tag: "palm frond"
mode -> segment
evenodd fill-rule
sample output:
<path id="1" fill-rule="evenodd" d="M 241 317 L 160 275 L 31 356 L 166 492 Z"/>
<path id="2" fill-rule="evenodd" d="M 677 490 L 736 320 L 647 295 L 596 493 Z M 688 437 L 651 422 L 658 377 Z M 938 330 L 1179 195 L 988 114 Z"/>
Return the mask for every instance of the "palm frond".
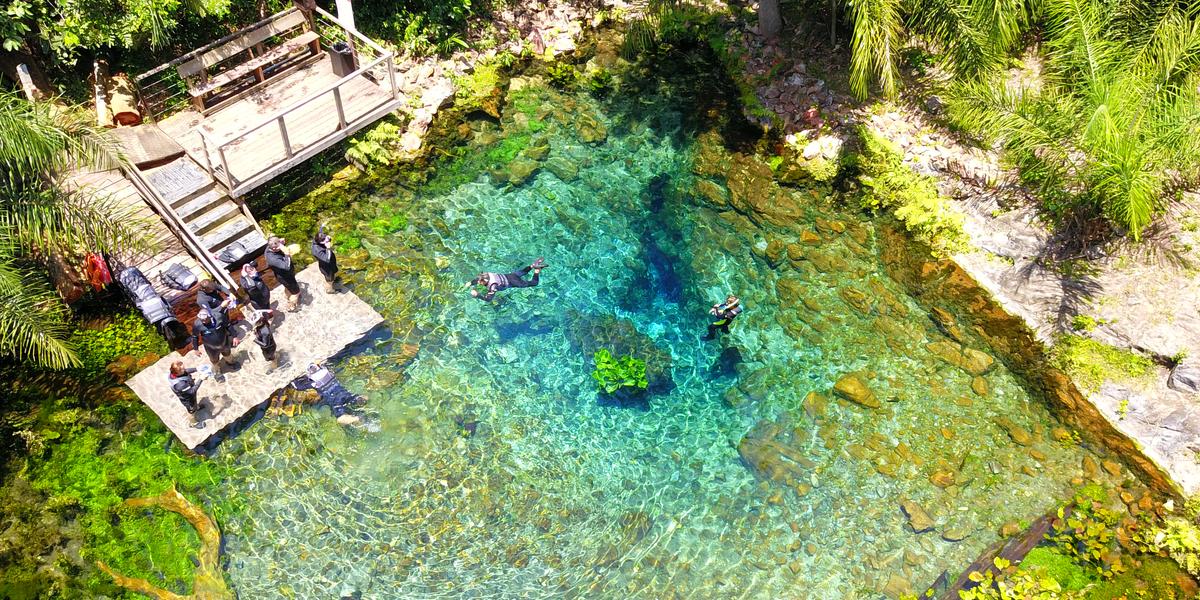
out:
<path id="1" fill-rule="evenodd" d="M 895 58 L 901 47 L 902 20 L 899 0 L 850 0 L 850 10 L 853 26 L 851 45 L 851 64 L 850 81 L 852 92 L 860 98 L 866 98 L 871 82 L 877 83 L 885 96 L 894 96 L 897 88 L 898 71 Z"/>
<path id="2" fill-rule="evenodd" d="M 66 309 L 51 290 L 32 273 L 19 269 L 9 260 L 0 260 L 0 354 L 44 368 L 60 369 L 78 366 L 80 362 L 75 350 L 68 340 L 69 331 L 66 326 Z"/>

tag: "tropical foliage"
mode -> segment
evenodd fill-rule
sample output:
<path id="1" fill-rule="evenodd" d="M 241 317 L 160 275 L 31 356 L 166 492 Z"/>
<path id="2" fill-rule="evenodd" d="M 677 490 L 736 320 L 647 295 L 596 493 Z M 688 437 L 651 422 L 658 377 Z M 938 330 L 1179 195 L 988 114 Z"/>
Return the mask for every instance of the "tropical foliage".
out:
<path id="1" fill-rule="evenodd" d="M 111 201 L 69 192 L 58 185 L 59 174 L 71 165 L 110 165 L 119 160 L 119 153 L 105 135 L 76 114 L 49 103 L 32 104 L 12 94 L 0 93 L 0 169 L 6 176 L 0 180 L 0 355 L 11 356 L 43 367 L 62 368 L 81 364 L 73 346 L 67 341 L 66 310 L 34 267 L 57 254 L 71 254 L 81 249 L 102 252 L 145 245 L 138 237 L 138 222 Z"/>
<path id="2" fill-rule="evenodd" d="M 188 13 L 203 16 L 221 17 L 229 11 L 231 0 L 137 0 L 130 2 L 107 2 L 91 0 L 13 0 L 0 15 L 0 42 L 5 50 L 14 51 L 26 48 L 34 52 L 46 47 L 57 62 L 67 63 L 73 61 L 81 50 L 114 47 L 130 48 L 147 43 L 154 48 L 162 48 L 178 26 L 181 14 Z"/>
<path id="3" fill-rule="evenodd" d="M 1200 155 L 1200 27 L 1195 17 L 1200 4 L 1150 6 L 1132 2 L 1115 3 L 1098 0 L 1049 0 L 1043 3 L 1047 57 L 1039 85 L 1016 85 L 992 78 L 964 78 L 955 83 L 951 113 L 959 124 L 984 138 L 1002 142 L 1027 183 L 1033 184 L 1049 212 L 1062 219 L 1100 215 L 1137 239 L 1175 191 L 1196 180 L 1196 165 Z"/>

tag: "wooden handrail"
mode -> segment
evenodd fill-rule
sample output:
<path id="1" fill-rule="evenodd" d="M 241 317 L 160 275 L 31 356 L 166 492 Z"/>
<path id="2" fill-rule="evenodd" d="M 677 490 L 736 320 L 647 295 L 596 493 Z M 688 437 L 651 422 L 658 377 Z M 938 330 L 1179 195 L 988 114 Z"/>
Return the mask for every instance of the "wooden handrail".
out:
<path id="1" fill-rule="evenodd" d="M 237 140 L 245 137 L 274 122 L 292 112 L 322 97 L 377 66 L 387 59 L 390 54 L 377 58 L 366 66 L 362 67 L 333 83 L 301 100 L 296 102 L 264 119 L 258 124 L 225 140 L 218 145 L 218 150 L 222 150 Z"/>
<path id="2" fill-rule="evenodd" d="M 170 68 L 174 67 L 216 47 L 233 40 L 246 33 L 298 10 L 295 6 L 267 17 L 197 49 L 187 53 L 137 76 L 134 81 L 139 82 L 146 78 L 150 77 Z"/>
<path id="3" fill-rule="evenodd" d="M 354 37 L 370 46 L 372 49 L 381 54 L 386 54 L 390 52 L 371 39 L 363 35 L 355 29 L 349 27 L 333 15 L 324 10 L 317 6 L 315 12 L 335 24 Z"/>
<path id="4" fill-rule="evenodd" d="M 225 268 L 208 251 L 192 231 L 182 222 L 174 211 L 162 198 L 136 167 L 130 166 L 122 169 L 147 202 L 159 213 L 163 220 L 185 247 L 217 282 L 232 289 L 236 286 L 233 278 Z"/>

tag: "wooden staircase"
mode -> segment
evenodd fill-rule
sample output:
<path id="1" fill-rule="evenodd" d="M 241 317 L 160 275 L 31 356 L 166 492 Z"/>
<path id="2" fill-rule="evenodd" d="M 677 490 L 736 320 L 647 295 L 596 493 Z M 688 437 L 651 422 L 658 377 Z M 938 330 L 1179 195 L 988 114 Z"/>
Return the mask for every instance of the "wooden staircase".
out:
<path id="1" fill-rule="evenodd" d="M 159 208 L 163 218 L 185 233 L 200 261 L 207 264 L 209 271 L 221 271 L 217 278 L 227 285 L 233 284 L 228 269 L 250 256 L 254 256 L 266 246 L 266 240 L 255 220 L 243 204 L 234 200 L 223 186 L 217 182 L 191 158 L 186 154 L 164 165 L 137 171 L 136 175 L 142 180 L 161 204 Z"/>

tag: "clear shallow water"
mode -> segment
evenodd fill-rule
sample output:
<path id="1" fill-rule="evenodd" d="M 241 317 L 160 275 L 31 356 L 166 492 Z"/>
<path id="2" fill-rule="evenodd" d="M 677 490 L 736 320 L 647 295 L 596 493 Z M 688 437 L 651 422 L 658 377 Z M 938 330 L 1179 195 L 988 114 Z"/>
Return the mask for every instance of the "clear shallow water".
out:
<path id="1" fill-rule="evenodd" d="M 323 409 L 290 419 L 267 418 L 221 448 L 222 458 L 239 466 L 224 488 L 247 502 L 244 518 L 224 524 L 231 581 L 243 598 L 365 598 L 629 597 L 644 598 L 875 598 L 891 579 L 910 580 L 915 590 L 970 563 L 1005 521 L 1029 520 L 1051 508 L 1082 472 L 1083 447 L 1051 440 L 1052 419 L 1001 365 L 987 375 L 988 396 L 971 391 L 971 377 L 934 357 L 924 344 L 945 339 L 924 311 L 882 272 L 873 225 L 839 212 L 812 190 L 782 190 L 804 213 L 789 227 L 759 226 L 733 210 L 718 211 L 695 199 L 693 112 L 712 107 L 680 97 L 687 88 L 711 102 L 702 72 L 606 104 L 539 88 L 520 97 L 532 116 L 506 114 L 502 127 L 475 122 L 473 152 L 487 152 L 499 138 L 530 134 L 528 122 L 543 123 L 551 152 L 542 169 L 520 187 L 480 178 L 417 195 L 385 187 L 352 218 L 361 223 L 400 211 L 410 219 L 403 232 L 365 235 L 364 253 L 343 255 L 353 289 L 388 317 L 393 337 L 375 342 L 336 365 L 345 384 L 370 397 L 367 413 L 379 431 L 340 428 Z M 656 390 L 644 405 L 624 406 L 599 398 L 592 378 L 592 348 L 637 347 L 656 373 Z M 512 271 L 541 255 L 550 263 L 538 288 L 504 291 L 493 305 L 468 298 L 461 284 L 480 270 Z M 783 483 L 757 475 L 738 455 L 742 437 L 773 425 L 771 441 L 799 460 L 798 475 Z M 859 370 L 885 406 L 872 410 L 830 398 L 824 412 L 802 403 L 810 390 L 826 393 L 841 373 Z M 797 242 L 802 231 L 817 232 L 819 259 L 773 269 L 752 250 L 771 240 Z M 730 291 L 740 294 L 748 309 L 722 341 L 702 342 L 708 306 Z M 915 535 L 898 507 L 910 498 L 934 515 L 938 531 Z M 585 112 L 608 127 L 600 143 L 581 142 L 576 124 Z M 1033 434 L 1033 446 L 1018 446 L 992 418 L 1003 415 Z M 930 476 L 951 471 L 956 485 L 937 487 Z M 855 309 L 848 288 L 868 298 L 870 310 Z M 725 156 L 727 169 L 746 162 Z"/>

